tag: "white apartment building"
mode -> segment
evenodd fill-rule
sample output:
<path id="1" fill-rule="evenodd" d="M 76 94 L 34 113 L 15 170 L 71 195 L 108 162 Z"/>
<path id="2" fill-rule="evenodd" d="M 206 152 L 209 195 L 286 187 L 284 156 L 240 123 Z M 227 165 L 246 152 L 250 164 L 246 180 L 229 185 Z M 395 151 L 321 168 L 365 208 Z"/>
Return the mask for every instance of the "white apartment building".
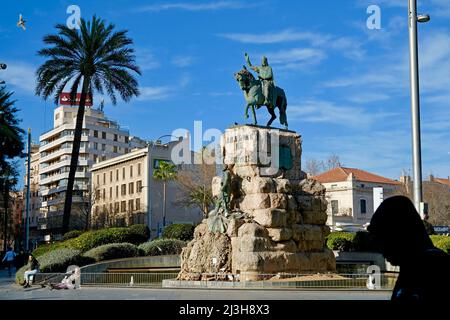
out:
<path id="1" fill-rule="evenodd" d="M 31 144 L 31 152 L 30 161 L 31 165 L 30 170 L 30 187 L 29 220 L 29 225 L 30 229 L 36 229 L 38 224 L 38 220 L 40 216 L 41 200 L 39 193 L 40 172 L 39 167 L 40 157 L 38 144 Z M 28 171 L 28 159 L 25 162 L 25 172 L 24 179 L 23 200 L 24 202 L 23 207 L 22 221 L 25 225 L 26 209 L 27 183 Z"/>
<path id="2" fill-rule="evenodd" d="M 151 237 L 161 234 L 163 222 L 163 189 L 162 182 L 153 178 L 153 171 L 161 161 L 171 161 L 172 148 L 180 142 L 173 141 L 166 144 L 158 142 L 151 144 L 144 148 L 135 149 L 129 153 L 93 165 L 91 170 L 92 176 L 92 189 L 95 193 L 95 200 L 92 207 L 92 224 L 97 227 L 114 226 L 125 226 L 138 223 L 149 225 L 150 219 L 151 231 Z M 166 195 L 166 226 L 175 223 L 195 223 L 201 221 L 203 216 L 199 209 L 181 206 L 178 202 L 183 192 L 175 181 L 168 181 Z M 180 165 L 177 170 L 191 170 L 193 166 L 187 165 Z M 151 199 L 151 206 L 148 204 Z"/>
<path id="3" fill-rule="evenodd" d="M 402 186 L 401 182 L 393 180 L 359 169 L 342 167 L 338 167 L 313 177 L 312 178 L 320 182 L 325 186 L 328 205 L 327 209 L 328 217 L 327 224 L 333 228 L 337 226 L 344 227 L 349 227 L 362 228 L 365 224 L 369 223 L 376 208 L 374 208 L 374 188 L 380 188 L 382 198 L 385 199 L 396 194 L 397 189 Z M 378 198 L 375 203 L 379 200 Z"/>
<path id="4" fill-rule="evenodd" d="M 54 110 L 54 122 L 53 129 L 40 135 L 39 162 L 40 186 L 39 195 L 42 199 L 40 211 L 43 219 L 40 224 L 40 229 L 50 229 L 49 219 L 57 220 L 62 216 L 65 194 L 69 172 L 78 106 L 71 105 L 67 98 L 67 94 L 63 94 L 60 100 L 60 106 Z M 102 110 L 93 109 L 91 105 L 87 105 L 85 112 L 78 165 L 75 177 L 73 203 L 73 208 L 86 202 L 86 195 L 89 191 L 91 174 L 90 167 L 95 163 L 121 155 L 129 152 L 129 132 L 120 128 L 117 122 L 108 119 Z"/>

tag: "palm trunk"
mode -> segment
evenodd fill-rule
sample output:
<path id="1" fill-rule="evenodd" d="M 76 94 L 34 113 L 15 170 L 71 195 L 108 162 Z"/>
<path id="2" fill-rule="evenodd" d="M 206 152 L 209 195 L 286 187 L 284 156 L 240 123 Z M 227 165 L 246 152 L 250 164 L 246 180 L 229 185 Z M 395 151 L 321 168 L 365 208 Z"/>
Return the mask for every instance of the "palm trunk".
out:
<path id="1" fill-rule="evenodd" d="M 163 232 L 166 224 L 166 183 L 164 180 L 163 185 Z"/>
<path id="2" fill-rule="evenodd" d="M 90 79 L 89 77 L 85 76 L 83 80 L 83 85 L 77 114 L 72 153 L 67 187 L 66 192 L 64 207 L 63 219 L 62 228 L 62 235 L 68 231 L 69 227 L 71 211 L 74 181 L 78 163 L 80 145 L 81 141 L 82 131 L 85 109 L 86 97 L 87 97 Z"/>

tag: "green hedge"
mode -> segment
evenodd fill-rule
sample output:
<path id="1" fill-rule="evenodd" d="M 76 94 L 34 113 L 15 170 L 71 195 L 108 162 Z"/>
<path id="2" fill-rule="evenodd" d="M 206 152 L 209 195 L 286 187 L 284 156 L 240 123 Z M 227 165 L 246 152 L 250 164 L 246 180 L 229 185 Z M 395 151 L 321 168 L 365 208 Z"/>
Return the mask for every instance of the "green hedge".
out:
<path id="1" fill-rule="evenodd" d="M 173 224 L 168 226 L 164 229 L 162 237 L 168 239 L 176 239 L 184 241 L 189 241 L 193 239 L 195 226 L 191 224 Z"/>
<path id="2" fill-rule="evenodd" d="M 93 259 L 97 262 L 99 261 L 115 259 L 133 257 L 140 255 L 140 251 L 136 245 L 129 243 L 111 243 L 113 244 L 108 244 L 97 247 L 90 250 L 84 253 L 83 256 Z"/>
<path id="3" fill-rule="evenodd" d="M 150 232 L 149 227 L 143 224 L 137 224 L 129 227 L 131 233 L 132 233 L 138 236 L 139 237 L 141 237 L 141 239 L 139 239 L 139 243 L 141 243 L 147 241 L 150 237 Z M 141 240 L 142 238 L 142 242 Z"/>
<path id="4" fill-rule="evenodd" d="M 62 238 L 63 241 L 70 239 L 75 238 L 81 235 L 82 233 L 83 235 L 83 231 L 77 230 L 74 230 L 70 231 L 64 234 Z"/>
<path id="5" fill-rule="evenodd" d="M 32 253 L 37 257 L 57 249 L 63 249 L 63 248 L 80 250 L 81 252 L 85 252 L 91 249 L 105 244 L 114 243 L 123 243 L 125 242 L 135 244 L 139 244 L 148 240 L 149 233 L 147 227 L 143 225 L 136 225 L 126 228 L 112 228 L 102 229 L 95 231 L 88 231 L 83 233 L 77 237 L 63 241 L 50 244 L 41 245 Z"/>
<path id="6" fill-rule="evenodd" d="M 141 244 L 138 248 L 141 250 L 144 256 L 170 255 L 179 254 L 181 253 L 183 247 L 184 247 L 188 244 L 184 241 L 176 239 L 157 239 L 152 241 Z"/>
<path id="7" fill-rule="evenodd" d="M 449 236 L 439 235 L 431 235 L 430 237 L 432 241 L 434 246 L 444 251 L 448 254 L 450 254 L 450 238 Z"/>
<path id="8" fill-rule="evenodd" d="M 327 247 L 332 250 L 348 251 L 352 251 L 353 249 L 353 242 L 356 235 L 355 233 L 341 232 L 333 232 L 328 235 L 327 240 Z"/>

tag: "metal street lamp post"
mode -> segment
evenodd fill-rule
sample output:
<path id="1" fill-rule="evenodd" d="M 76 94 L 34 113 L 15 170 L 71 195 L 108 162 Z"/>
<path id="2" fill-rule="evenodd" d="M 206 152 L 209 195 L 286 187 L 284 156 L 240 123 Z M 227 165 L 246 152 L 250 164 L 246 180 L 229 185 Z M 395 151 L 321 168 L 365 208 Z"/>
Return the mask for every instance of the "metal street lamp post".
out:
<path id="1" fill-rule="evenodd" d="M 412 128 L 412 140 L 413 162 L 413 184 L 414 204 L 423 219 L 426 218 L 425 206 L 423 205 L 422 180 L 421 149 L 420 124 L 420 109 L 419 86 L 418 53 L 417 22 L 428 22 L 431 18 L 427 15 L 417 15 L 417 0 L 409 0 L 408 13 L 409 41 L 410 57 L 410 80 L 411 102 Z"/>
<path id="2" fill-rule="evenodd" d="M 30 187 L 31 165 L 31 128 L 28 128 L 28 137 L 27 168 L 27 180 L 26 207 L 25 228 L 25 252 L 28 252 L 29 248 L 29 227 L 30 205 Z"/>

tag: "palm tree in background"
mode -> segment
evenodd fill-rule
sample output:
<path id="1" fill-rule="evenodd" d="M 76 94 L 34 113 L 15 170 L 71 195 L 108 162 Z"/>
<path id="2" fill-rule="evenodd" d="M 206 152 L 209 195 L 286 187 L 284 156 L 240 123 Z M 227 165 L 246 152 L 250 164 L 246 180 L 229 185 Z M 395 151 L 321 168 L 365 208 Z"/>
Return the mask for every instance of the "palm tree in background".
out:
<path id="1" fill-rule="evenodd" d="M 68 232 L 71 210 L 73 189 L 79 154 L 86 100 L 87 96 L 92 96 L 94 91 L 103 94 L 105 90 L 114 105 L 117 101 L 116 92 L 126 103 L 134 96 L 139 96 L 138 83 L 131 73 L 142 74 L 135 62 L 134 50 L 128 46 L 134 42 L 126 36 L 127 30 L 115 32 L 113 24 L 105 25 L 104 21 L 94 16 L 90 22 L 81 18 L 80 30 L 71 29 L 61 24 L 56 25 L 59 34 L 46 35 L 43 40 L 48 47 L 38 51 L 38 55 L 44 57 L 48 60 L 39 67 L 36 73 L 37 81 L 36 94 L 47 100 L 52 94 L 57 105 L 60 94 L 70 85 L 71 100 L 75 101 L 78 90 L 81 84 L 81 93 L 78 108 L 67 188 L 65 197 L 62 229 L 62 233 Z"/>
<path id="2" fill-rule="evenodd" d="M 166 222 L 166 187 L 167 181 L 174 180 L 177 178 L 177 174 L 176 165 L 166 161 L 160 161 L 159 163 L 159 167 L 154 169 L 153 173 L 153 177 L 157 180 L 159 180 L 163 182 L 163 229 L 165 228 Z"/>
<path id="3" fill-rule="evenodd" d="M 24 130 L 19 127 L 20 120 L 16 117 L 19 110 L 15 106 L 15 100 L 11 100 L 13 93 L 6 91 L 5 87 L 0 87 L 0 176 L 7 172 L 9 170 L 11 170 L 10 165 L 7 160 L 21 155 L 24 148 L 24 144 L 21 136 L 24 134 Z"/>

